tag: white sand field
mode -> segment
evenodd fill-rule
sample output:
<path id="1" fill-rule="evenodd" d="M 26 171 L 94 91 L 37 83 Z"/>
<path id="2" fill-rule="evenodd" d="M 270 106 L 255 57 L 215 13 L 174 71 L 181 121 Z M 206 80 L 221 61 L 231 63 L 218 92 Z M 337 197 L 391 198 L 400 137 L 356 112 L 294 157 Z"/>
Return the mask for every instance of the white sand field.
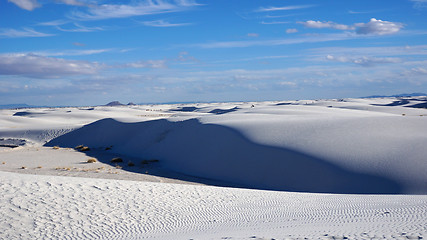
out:
<path id="1" fill-rule="evenodd" d="M 426 97 L 398 98 L 315 100 L 276 102 L 214 103 L 104 107 L 12 109 L 0 110 L 0 230 L 0 239 L 305 239 L 421 239 L 427 237 L 427 122 Z M 88 146 L 88 151 L 74 150 L 77 145 Z M 110 162 L 119 156 L 124 162 Z M 88 163 L 88 158 L 95 158 L 98 162 Z"/>

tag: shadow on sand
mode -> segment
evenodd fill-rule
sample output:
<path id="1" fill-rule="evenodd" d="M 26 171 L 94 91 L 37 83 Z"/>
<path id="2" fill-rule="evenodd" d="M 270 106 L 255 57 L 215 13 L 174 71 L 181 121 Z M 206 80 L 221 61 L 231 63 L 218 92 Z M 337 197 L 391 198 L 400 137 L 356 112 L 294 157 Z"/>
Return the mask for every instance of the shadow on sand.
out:
<path id="1" fill-rule="evenodd" d="M 113 156 L 126 156 L 123 163 L 119 163 L 124 170 L 183 180 L 219 186 L 242 187 L 257 189 L 303 192 L 356 194 L 397 194 L 402 193 L 401 187 L 394 181 L 380 176 L 362 173 L 346 169 L 322 159 L 289 149 L 258 144 L 251 141 L 234 129 L 219 125 L 200 123 L 196 118 L 179 122 L 171 122 L 164 119 L 137 123 L 124 123 L 111 119 L 103 119 L 90 124 L 61 136 L 48 142 L 45 146 L 73 147 L 82 144 L 94 149 L 85 153 L 90 156 L 96 157 L 99 161 L 113 165 L 110 161 Z M 156 159 L 160 161 L 140 166 L 143 159 L 148 160 Z M 127 166 L 128 161 L 134 162 L 136 166 Z M 112 145 L 111 151 L 104 149 Z"/>

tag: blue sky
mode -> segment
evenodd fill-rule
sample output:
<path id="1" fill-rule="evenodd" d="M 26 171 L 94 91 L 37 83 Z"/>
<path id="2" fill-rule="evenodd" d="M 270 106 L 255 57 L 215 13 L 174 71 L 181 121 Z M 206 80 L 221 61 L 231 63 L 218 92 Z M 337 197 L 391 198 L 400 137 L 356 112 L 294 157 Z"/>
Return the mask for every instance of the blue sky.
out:
<path id="1" fill-rule="evenodd" d="M 24 103 L 36 105 L 91 105 L 104 104 L 113 100 L 138 103 L 153 102 L 246 101 L 308 99 L 356 97 L 380 94 L 384 95 L 408 92 L 427 92 L 427 0 L 390 0 L 386 1 L 358 0 L 285 0 L 136 0 L 126 1 L 56 0 L 0 0 L 0 104 Z"/>

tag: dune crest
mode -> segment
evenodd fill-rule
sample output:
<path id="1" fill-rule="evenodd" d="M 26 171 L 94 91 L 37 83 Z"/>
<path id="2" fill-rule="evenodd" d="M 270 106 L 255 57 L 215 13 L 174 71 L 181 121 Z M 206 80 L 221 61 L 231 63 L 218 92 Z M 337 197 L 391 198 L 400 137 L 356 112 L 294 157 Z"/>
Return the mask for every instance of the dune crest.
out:
<path id="1" fill-rule="evenodd" d="M 171 170 L 194 176 L 233 183 L 237 185 L 251 188 L 305 192 L 340 193 L 401 193 L 400 187 L 397 183 L 383 177 L 365 174 L 347 170 L 318 158 L 284 148 L 275 147 L 253 143 L 235 130 L 228 127 L 212 124 L 203 124 L 196 119 L 175 122 L 171 122 L 163 119 L 137 123 L 124 123 L 111 119 L 103 119 L 61 136 L 50 141 L 46 146 L 72 147 L 82 144 L 96 148 L 104 148 L 108 146 L 114 146 L 114 151 L 134 157 L 160 159 L 163 166 Z"/>

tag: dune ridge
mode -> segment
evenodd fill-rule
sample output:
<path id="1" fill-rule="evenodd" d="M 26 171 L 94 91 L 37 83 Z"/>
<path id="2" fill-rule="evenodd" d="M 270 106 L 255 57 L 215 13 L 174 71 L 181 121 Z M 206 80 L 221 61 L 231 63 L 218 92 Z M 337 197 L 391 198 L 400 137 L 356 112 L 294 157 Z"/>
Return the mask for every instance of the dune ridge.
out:
<path id="1" fill-rule="evenodd" d="M 103 119 L 56 138 L 46 144 L 48 146 L 72 147 L 81 144 L 96 148 L 102 148 L 108 146 L 114 146 L 112 150 L 135 157 L 161 159 L 163 167 L 189 175 L 224 181 L 253 188 L 307 192 L 348 193 L 401 193 L 398 184 L 390 180 L 376 176 L 352 172 L 331 164 L 321 159 L 283 148 L 259 145 L 251 142 L 232 129 L 223 126 L 211 124 L 202 124 L 196 119 L 174 122 L 170 122 L 166 120 L 156 120 L 138 123 L 123 123 L 110 119 Z"/>

